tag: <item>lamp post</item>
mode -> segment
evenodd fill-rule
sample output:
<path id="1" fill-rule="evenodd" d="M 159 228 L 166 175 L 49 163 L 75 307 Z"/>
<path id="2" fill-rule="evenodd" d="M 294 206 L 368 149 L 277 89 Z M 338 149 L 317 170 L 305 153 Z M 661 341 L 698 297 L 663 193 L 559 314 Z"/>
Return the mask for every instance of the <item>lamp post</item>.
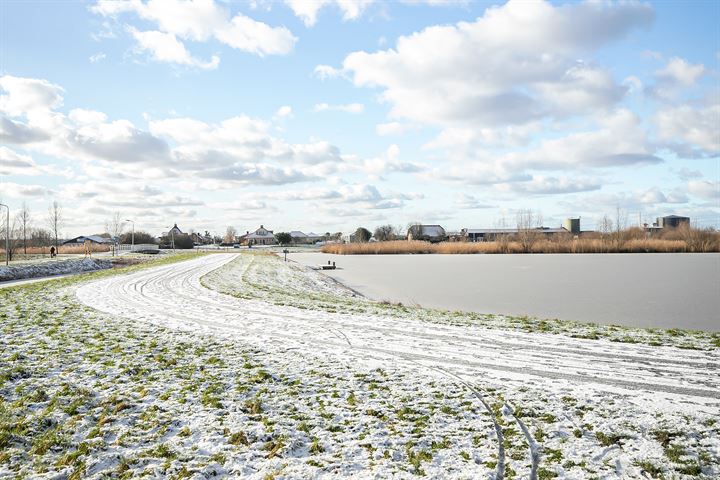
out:
<path id="1" fill-rule="evenodd" d="M 169 232 L 171 233 L 171 240 L 172 248 L 173 252 L 175 252 L 174 235 L 174 227 L 170 228 L 171 227 L 166 227 L 164 228 L 169 228 Z"/>
<path id="2" fill-rule="evenodd" d="M 0 204 L 0 207 L 4 207 L 7 209 L 6 228 L 5 251 L 6 265 L 9 265 L 9 254 L 10 256 L 9 247 L 10 225 L 10 217 L 9 213 L 10 211 L 9 206 L 4 204 Z"/>
<path id="3" fill-rule="evenodd" d="M 131 222 L 132 224 L 131 244 L 131 252 L 135 251 L 134 250 L 134 226 L 135 222 L 132 220 L 126 219 L 126 222 Z"/>

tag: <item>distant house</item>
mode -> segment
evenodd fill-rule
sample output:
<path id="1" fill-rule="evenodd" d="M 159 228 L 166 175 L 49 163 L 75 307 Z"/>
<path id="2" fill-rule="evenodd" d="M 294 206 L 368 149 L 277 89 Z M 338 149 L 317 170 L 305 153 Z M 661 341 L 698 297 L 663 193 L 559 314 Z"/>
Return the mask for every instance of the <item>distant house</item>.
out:
<path id="1" fill-rule="evenodd" d="M 91 235 L 89 236 L 79 236 L 72 239 L 66 240 L 62 245 L 83 245 L 87 240 L 94 244 L 105 245 L 110 245 L 115 243 L 111 238 L 107 238 L 96 235 Z"/>
<path id="2" fill-rule="evenodd" d="M 172 228 L 167 232 L 167 236 L 176 235 L 183 235 L 184 233 L 178 228 L 177 224 L 174 224 L 173 228 Z"/>
<path id="3" fill-rule="evenodd" d="M 435 243 L 444 241 L 447 237 L 445 230 L 441 225 L 413 225 L 408 228 L 407 237 L 408 240 L 421 240 Z"/>
<path id="4" fill-rule="evenodd" d="M 207 234 L 203 234 L 195 232 L 191 234 L 191 238 L 192 240 L 195 245 L 206 245 L 211 244 L 213 243 L 213 239 L 211 235 Z"/>
<path id="5" fill-rule="evenodd" d="M 289 233 L 292 239 L 292 243 L 296 245 L 312 245 L 324 239 L 324 235 L 320 235 L 312 232 L 306 234 L 300 231 L 291 231 Z"/>
<path id="6" fill-rule="evenodd" d="M 493 241 L 499 237 L 512 236 L 518 235 L 521 231 L 517 228 L 497 228 L 475 229 L 465 229 L 460 230 L 464 241 L 472 242 Z M 545 227 L 539 227 L 530 229 L 529 231 L 547 235 L 564 234 L 570 233 L 568 230 L 562 227 L 557 228 Z"/>
<path id="7" fill-rule="evenodd" d="M 690 219 L 689 217 L 673 215 L 666 216 L 657 218 L 655 226 L 662 228 L 676 228 L 682 225 L 690 226 Z"/>
<path id="8" fill-rule="evenodd" d="M 289 233 L 292 239 L 292 243 L 297 245 L 300 244 L 300 245 L 305 244 L 310 244 L 309 236 L 306 234 L 300 231 L 291 231 Z"/>
<path id="9" fill-rule="evenodd" d="M 274 245 L 278 243 L 272 231 L 266 229 L 262 224 L 260 228 L 253 232 L 248 232 L 243 236 L 241 238 L 242 243 L 246 243 L 248 245 Z"/>

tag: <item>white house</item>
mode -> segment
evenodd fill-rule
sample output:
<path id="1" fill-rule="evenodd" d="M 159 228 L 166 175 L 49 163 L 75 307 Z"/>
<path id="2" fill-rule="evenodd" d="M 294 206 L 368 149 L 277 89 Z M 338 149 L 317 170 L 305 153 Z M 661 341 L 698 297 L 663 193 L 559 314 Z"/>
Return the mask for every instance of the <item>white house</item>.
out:
<path id="1" fill-rule="evenodd" d="M 247 232 L 245 236 L 242 237 L 243 241 L 249 245 L 274 245 L 278 243 L 272 231 L 266 229 L 262 224 L 260 228 L 253 232 Z"/>

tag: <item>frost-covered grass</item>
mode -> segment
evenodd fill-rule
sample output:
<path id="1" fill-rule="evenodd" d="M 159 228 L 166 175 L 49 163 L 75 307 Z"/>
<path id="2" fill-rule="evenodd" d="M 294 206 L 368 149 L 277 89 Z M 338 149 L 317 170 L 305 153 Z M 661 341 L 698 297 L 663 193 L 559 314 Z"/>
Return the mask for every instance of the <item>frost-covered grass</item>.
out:
<path id="1" fill-rule="evenodd" d="M 306 267 L 293 262 L 284 262 L 281 257 L 265 252 L 246 252 L 232 264 L 224 268 L 232 270 L 232 275 L 227 275 L 221 270 L 209 273 L 202 281 L 205 286 L 244 299 L 255 299 L 281 306 L 290 306 L 303 309 L 322 310 L 333 313 L 381 315 L 454 325 L 475 325 L 492 329 L 504 329 L 521 332 L 558 334 L 575 338 L 594 340 L 603 339 L 622 343 L 643 344 L 653 346 L 672 346 L 693 350 L 709 350 L 720 349 L 720 333 L 677 329 L 646 329 L 526 317 L 431 309 L 370 300 L 346 288 L 330 278 L 314 273 Z"/>
<path id="2" fill-rule="evenodd" d="M 412 478 L 491 478 L 498 466 L 498 443 L 492 421 L 498 422 L 505 451 L 505 478 L 526 478 L 531 467 L 528 446 L 516 418 L 521 419 L 541 448 L 539 478 L 569 478 L 718 477 L 720 458 L 717 401 L 681 409 L 682 402 L 647 402 L 654 397 L 585 388 L 554 380 L 521 381 L 510 375 L 475 375 L 467 385 L 424 365 L 383 360 L 360 361 L 350 352 L 298 348 L 296 344 L 272 341 L 251 332 L 230 337 L 169 328 L 92 310 L 76 300 L 74 289 L 90 280 L 119 278 L 117 271 L 102 271 L 55 282 L 0 291 L 0 477 L 19 478 L 206 478 L 218 476 L 252 478 Z M 237 290 L 266 292 L 265 304 L 286 312 L 317 312 L 321 301 L 324 314 L 338 304 L 373 309 L 388 318 L 405 307 L 368 305 L 321 275 L 277 262 L 272 257 L 244 256 L 203 280 L 207 283 L 216 280 L 229 289 L 236 278 Z M 241 284 L 236 269 L 261 264 L 260 278 L 247 276 Z M 279 290 L 289 290 L 294 306 L 278 306 Z M 166 265 L 181 259 L 197 258 L 195 253 L 158 260 L 150 265 Z M 142 273 L 148 264 L 126 268 L 127 272 Z M 488 404 L 489 412 L 471 391 L 472 387 Z M 357 318 L 370 318 L 366 311 L 356 310 Z M 242 321 L 245 313 L 239 308 L 235 315 Z"/>

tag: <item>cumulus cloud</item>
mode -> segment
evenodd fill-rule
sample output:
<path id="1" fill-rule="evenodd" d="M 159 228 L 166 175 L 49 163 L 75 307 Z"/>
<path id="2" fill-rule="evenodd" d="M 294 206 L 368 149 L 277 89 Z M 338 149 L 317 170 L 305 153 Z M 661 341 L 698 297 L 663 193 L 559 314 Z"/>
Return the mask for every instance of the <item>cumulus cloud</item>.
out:
<path id="1" fill-rule="evenodd" d="M 396 122 L 387 122 L 387 123 L 376 124 L 376 133 L 381 136 L 399 135 L 411 130 L 418 128 L 418 127 L 412 124 Z"/>
<path id="2" fill-rule="evenodd" d="M 97 63 L 105 59 L 106 58 L 106 54 L 102 52 L 98 53 L 90 56 L 89 59 L 90 63 Z"/>
<path id="3" fill-rule="evenodd" d="M 720 199 L 720 182 L 718 181 L 697 180 L 688 182 L 688 189 L 690 193 L 699 197 L 710 200 L 715 200 Z"/>
<path id="4" fill-rule="evenodd" d="M 20 199 L 28 197 L 34 197 L 43 196 L 51 192 L 45 187 L 40 185 L 28 184 L 20 184 L 12 182 L 3 182 L 2 186 L 3 188 L 2 192 L 9 197 Z"/>
<path id="5" fill-rule="evenodd" d="M 673 57 L 668 62 L 664 68 L 656 72 L 657 77 L 661 80 L 685 86 L 692 86 L 697 80 L 705 71 L 704 65 L 700 64 L 691 64 L 679 57 Z"/>
<path id="6" fill-rule="evenodd" d="M 317 21 L 318 13 L 323 9 L 327 7 L 333 7 L 341 11 L 344 22 L 347 21 L 355 20 L 361 17 L 366 10 L 372 5 L 376 3 L 376 0 L 285 0 L 285 4 L 290 7 L 294 14 L 303 21 L 306 27 L 311 27 L 315 25 Z M 402 0 L 403 4 L 412 5 L 447 6 L 462 5 L 467 4 L 469 0 Z"/>
<path id="7" fill-rule="evenodd" d="M 687 155 L 682 147 L 686 146 L 698 153 L 704 155 L 715 155 L 720 153 L 720 135 L 718 135 L 718 123 L 720 119 L 720 103 L 715 104 L 703 107 L 696 107 L 689 105 L 683 105 L 661 109 L 655 116 L 654 120 L 658 128 L 658 135 L 660 139 L 666 141 L 669 147 L 682 155 Z"/>
<path id="8" fill-rule="evenodd" d="M 124 119 L 110 119 L 103 112 L 75 107 L 66 115 L 53 109 L 62 104 L 62 96 L 39 96 L 39 100 L 23 103 L 15 100 L 16 89 L 11 81 L 10 93 L 3 96 L 10 112 L 20 115 L 20 119 L 1 117 L 2 137 L 23 145 L 26 149 L 59 158 L 73 159 L 90 178 L 113 178 L 132 182 L 163 178 L 183 182 L 191 178 L 195 181 L 189 188 L 226 189 L 245 185 L 278 186 L 305 182 L 332 181 L 332 176 L 341 171 L 363 171 L 361 167 L 346 160 L 337 147 L 324 140 L 314 139 L 306 143 L 291 143 L 271 133 L 273 123 L 241 115 L 212 124 L 191 118 L 148 119 L 149 128 L 145 130 Z M 411 165 L 399 161 L 396 154 L 385 157 L 383 165 L 371 164 L 375 171 L 409 171 Z M 13 171 L 17 170 L 20 160 L 30 159 L 11 154 L 9 148 L 4 156 L 13 160 Z M 25 79 L 29 85 L 39 85 L 55 91 L 59 88 L 44 81 Z M 293 110 L 288 106 L 280 109 L 274 118 L 291 116 Z M 167 199 L 171 204 L 186 205 Z M 116 168 L 132 164 L 132 168 Z"/>
<path id="9" fill-rule="evenodd" d="M 501 191 L 535 195 L 554 195 L 593 191 L 601 189 L 601 185 L 597 180 L 585 178 L 571 178 L 566 176 L 556 177 L 551 177 L 538 175 L 527 181 L 497 184 L 496 188 Z"/>
<path id="10" fill-rule="evenodd" d="M 324 80 L 341 77 L 344 73 L 342 69 L 338 69 L 328 65 L 317 65 L 314 70 L 314 75 L 320 79 Z"/>
<path id="11" fill-rule="evenodd" d="M 482 202 L 475 196 L 464 192 L 460 192 L 455 195 L 455 200 L 454 204 L 460 209 L 480 209 L 495 208 L 497 205 L 492 205 Z"/>
<path id="12" fill-rule="evenodd" d="M 208 70 L 217 68 L 219 64 L 220 60 L 218 56 L 213 56 L 210 61 L 204 62 L 191 56 L 185 47 L 183 43 L 178 40 L 174 34 L 157 31 L 139 31 L 133 27 L 129 27 L 128 31 L 137 42 L 137 49 L 141 51 L 146 51 L 150 53 L 153 59 L 157 61 L 195 67 Z"/>
<path id="13" fill-rule="evenodd" d="M 289 191 L 276 196 L 280 199 L 294 201 L 322 201 L 316 204 L 318 208 L 330 214 L 338 216 L 353 216 L 361 214 L 363 209 L 380 210 L 404 207 L 406 200 L 421 199 L 423 195 L 394 193 L 390 192 L 382 193 L 375 185 L 364 183 L 342 185 L 335 189 L 321 188 L 305 189 L 301 191 Z M 342 204 L 349 204 L 351 207 L 343 207 Z"/>
<path id="14" fill-rule="evenodd" d="M 0 79 L 0 88 L 7 93 L 0 95 L 0 111 L 10 116 L 17 117 L 30 114 L 37 111 L 47 111 L 62 105 L 62 88 L 45 80 L 4 75 Z"/>
<path id="15" fill-rule="evenodd" d="M 38 175 L 43 173 L 43 169 L 37 165 L 31 156 L 18 153 L 4 146 L 0 146 L 0 175 Z"/>
<path id="16" fill-rule="evenodd" d="M 364 105 L 360 103 L 340 104 L 333 105 L 326 103 L 319 103 L 314 106 L 313 110 L 314 112 L 333 111 L 339 111 L 347 113 L 356 114 L 361 114 L 364 110 Z"/>
<path id="17" fill-rule="evenodd" d="M 292 109 L 290 106 L 284 105 L 286 106 L 282 106 L 276 111 L 275 116 L 277 118 L 288 118 L 292 117 Z"/>
<path id="18" fill-rule="evenodd" d="M 169 0 L 149 0 L 145 2 L 138 0 L 125 1 L 119 0 L 99 0 L 96 4 L 90 7 L 91 11 L 101 16 L 114 18 L 127 13 L 134 13 L 143 20 L 156 24 L 159 30 L 142 32 L 131 26 L 127 28 L 141 49 L 150 51 L 156 60 L 203 68 L 216 68 L 220 58 L 215 56 L 208 62 L 202 62 L 195 59 L 187 52 L 183 43 L 179 39 L 197 42 L 206 42 L 212 38 L 232 48 L 261 56 L 270 55 L 284 55 L 292 51 L 297 39 L 286 27 L 273 27 L 239 13 L 231 17 L 228 10 L 212 0 L 193 0 L 189 1 Z"/>
<path id="19" fill-rule="evenodd" d="M 400 148 L 394 144 L 388 147 L 386 151 L 382 155 L 368 159 L 363 159 L 358 166 L 359 170 L 374 179 L 381 179 L 384 175 L 397 172 L 402 173 L 417 173 L 426 170 L 425 166 L 416 162 L 410 162 L 401 160 L 400 155 Z"/>
<path id="20" fill-rule="evenodd" d="M 586 112 L 588 108 L 610 107 L 623 97 L 627 87 L 615 84 L 609 74 L 596 66 L 576 61 L 579 55 L 590 52 L 608 42 L 622 37 L 635 28 L 648 26 L 654 19 L 652 7 L 638 3 L 609 4 L 598 2 L 554 6 L 547 2 L 511 0 L 503 6 L 490 8 L 476 21 L 444 26 L 434 26 L 398 39 L 395 48 L 373 53 L 361 51 L 352 53 L 344 59 L 343 68 L 352 78 L 355 85 L 382 89 L 381 98 L 391 105 L 391 115 L 429 124 L 469 123 L 488 126 L 500 123 L 521 123 L 544 117 L 555 117 Z"/>
<path id="21" fill-rule="evenodd" d="M 300 18 L 307 27 L 311 27 L 316 23 L 318 12 L 324 7 L 332 5 L 341 10 L 344 20 L 354 20 L 360 17 L 365 9 L 375 1 L 373 0 L 315 0 L 311 1 L 301 0 L 285 0 L 285 2 L 292 10 L 296 16 Z"/>

